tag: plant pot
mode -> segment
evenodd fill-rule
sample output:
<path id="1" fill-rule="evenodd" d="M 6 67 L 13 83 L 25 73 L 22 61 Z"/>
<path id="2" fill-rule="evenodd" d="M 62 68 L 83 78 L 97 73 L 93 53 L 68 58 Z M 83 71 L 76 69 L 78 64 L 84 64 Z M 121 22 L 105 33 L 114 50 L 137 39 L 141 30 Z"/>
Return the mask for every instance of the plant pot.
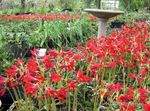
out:
<path id="1" fill-rule="evenodd" d="M 120 28 L 126 23 L 123 21 L 116 20 L 112 22 L 111 23 L 110 27 L 113 28 Z"/>
<path id="2" fill-rule="evenodd" d="M 7 111 L 13 103 L 14 102 L 13 99 L 14 97 L 15 100 L 14 92 L 13 94 L 12 88 L 11 90 L 10 88 L 11 95 L 8 90 L 7 90 L 3 96 L 0 96 L 1 104 L 2 102 L 0 109 L 0 111 Z M 22 99 L 24 99 L 24 94 L 22 88 L 19 88 L 19 89 Z M 12 95 L 13 97 L 12 99 Z"/>

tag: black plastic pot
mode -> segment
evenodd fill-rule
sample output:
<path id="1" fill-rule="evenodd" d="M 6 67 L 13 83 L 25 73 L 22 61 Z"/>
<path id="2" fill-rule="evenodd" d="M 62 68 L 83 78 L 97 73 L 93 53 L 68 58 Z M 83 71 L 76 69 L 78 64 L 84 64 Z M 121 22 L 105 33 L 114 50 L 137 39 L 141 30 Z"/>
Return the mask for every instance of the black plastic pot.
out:
<path id="1" fill-rule="evenodd" d="M 110 27 L 113 28 L 120 28 L 126 23 L 123 21 L 116 20 L 112 22 L 111 23 Z"/>
<path id="2" fill-rule="evenodd" d="M 25 15 L 32 14 L 34 13 L 30 12 L 17 12 L 19 13 L 15 13 L 15 15 L 24 15 L 27 14 Z"/>
<path id="3" fill-rule="evenodd" d="M 10 90 L 11 94 L 9 92 L 7 89 L 6 93 L 3 96 L 0 96 L 0 99 L 2 103 L 2 106 L 0 107 L 0 111 L 7 111 L 12 104 L 13 104 L 14 101 L 13 101 L 13 98 L 15 99 L 15 97 L 14 94 L 12 90 Z M 23 90 L 21 88 L 18 89 L 20 90 L 20 93 L 22 97 L 21 99 L 24 99 L 24 95 L 23 95 L 24 93 L 23 93 Z M 13 95 L 13 98 L 12 98 Z M 11 95 L 11 94 L 13 94 Z"/>

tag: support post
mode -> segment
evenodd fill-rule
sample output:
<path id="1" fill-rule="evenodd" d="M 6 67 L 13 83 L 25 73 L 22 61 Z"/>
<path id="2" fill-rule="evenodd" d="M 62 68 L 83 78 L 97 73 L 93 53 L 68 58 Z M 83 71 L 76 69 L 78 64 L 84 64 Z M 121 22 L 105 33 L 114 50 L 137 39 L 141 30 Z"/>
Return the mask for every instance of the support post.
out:
<path id="1" fill-rule="evenodd" d="M 98 27 L 98 36 L 96 37 L 101 37 L 102 35 L 105 36 L 106 36 L 107 27 L 106 29 L 107 23 L 107 19 L 105 19 L 99 18 L 98 21 L 99 26 Z"/>

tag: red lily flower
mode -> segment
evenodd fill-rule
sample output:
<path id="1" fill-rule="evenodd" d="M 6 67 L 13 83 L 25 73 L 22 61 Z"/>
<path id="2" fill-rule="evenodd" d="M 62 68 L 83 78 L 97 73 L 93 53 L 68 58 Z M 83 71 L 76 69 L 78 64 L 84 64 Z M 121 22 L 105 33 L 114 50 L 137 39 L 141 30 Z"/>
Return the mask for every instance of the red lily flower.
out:
<path id="1" fill-rule="evenodd" d="M 58 56 L 58 52 L 53 50 L 49 50 L 48 53 L 48 54 L 50 57 L 51 58 L 56 58 Z"/>
<path id="2" fill-rule="evenodd" d="M 36 56 L 38 52 L 37 49 L 34 48 L 34 49 L 30 51 L 33 56 Z"/>
<path id="3" fill-rule="evenodd" d="M 55 66 L 53 62 L 51 60 L 51 56 L 45 55 L 42 61 L 43 61 L 44 64 L 47 70 L 50 70 L 54 68 Z"/>
<path id="4" fill-rule="evenodd" d="M 110 84 L 106 87 L 115 92 L 119 92 L 122 88 L 122 83 L 116 83 L 118 84 L 111 83 L 113 84 Z"/>
<path id="5" fill-rule="evenodd" d="M 4 89 L 0 90 L 0 96 L 3 96 L 5 94 L 6 90 L 6 88 L 2 88 Z"/>
<path id="6" fill-rule="evenodd" d="M 26 94 L 31 95 L 31 97 L 35 97 L 37 95 L 38 89 L 38 84 L 28 83 L 26 84 L 25 85 L 25 90 Z"/>
<path id="7" fill-rule="evenodd" d="M 92 78 L 91 78 L 85 75 L 83 75 L 83 72 L 79 70 L 77 72 L 77 81 L 80 82 L 90 82 L 94 79 Z"/>
<path id="8" fill-rule="evenodd" d="M 58 74 L 55 72 L 54 71 L 51 75 L 51 81 L 55 83 L 59 83 L 57 82 L 61 81 L 62 77 Z"/>
<path id="9" fill-rule="evenodd" d="M 57 91 L 55 90 L 50 89 L 46 89 L 46 95 L 51 97 L 54 98 L 57 96 Z"/>
<path id="10" fill-rule="evenodd" d="M 138 91 L 140 95 L 140 101 L 139 99 L 140 103 L 144 104 L 147 103 L 147 99 L 148 97 L 147 93 L 148 91 L 146 89 L 142 88 L 141 87 Z"/>
<path id="11" fill-rule="evenodd" d="M 37 71 L 38 71 L 39 68 L 36 62 L 36 59 L 34 58 L 30 58 L 28 62 L 27 67 L 29 71 L 29 72 L 33 73 Z"/>
<path id="12" fill-rule="evenodd" d="M 135 105 L 122 104 L 120 110 L 121 111 L 136 111 L 136 109 Z"/>
<path id="13" fill-rule="evenodd" d="M 6 70 L 6 73 L 7 77 L 11 77 L 9 78 L 14 77 L 17 73 L 17 69 L 15 68 L 10 68 Z"/>
<path id="14" fill-rule="evenodd" d="M 131 73 L 129 77 L 129 78 L 134 79 L 136 78 L 136 74 L 132 73 Z"/>
<path id="15" fill-rule="evenodd" d="M 58 100 L 62 101 L 66 99 L 67 93 L 67 92 L 66 88 L 62 88 L 62 89 L 57 90 L 57 96 Z"/>
<path id="16" fill-rule="evenodd" d="M 144 75 L 148 73 L 148 68 L 141 68 L 139 73 L 140 75 Z"/>
<path id="17" fill-rule="evenodd" d="M 144 104 L 143 107 L 144 111 L 150 111 L 150 104 L 148 103 Z"/>
<path id="18" fill-rule="evenodd" d="M 6 82 L 6 79 L 8 79 L 1 76 L 0 77 L 0 87 L 4 86 Z"/>
<path id="19" fill-rule="evenodd" d="M 70 89 L 68 90 L 71 91 L 75 91 L 76 88 L 77 90 L 77 86 L 76 81 L 72 80 L 68 80 L 67 83 L 68 84 L 66 88 Z"/>

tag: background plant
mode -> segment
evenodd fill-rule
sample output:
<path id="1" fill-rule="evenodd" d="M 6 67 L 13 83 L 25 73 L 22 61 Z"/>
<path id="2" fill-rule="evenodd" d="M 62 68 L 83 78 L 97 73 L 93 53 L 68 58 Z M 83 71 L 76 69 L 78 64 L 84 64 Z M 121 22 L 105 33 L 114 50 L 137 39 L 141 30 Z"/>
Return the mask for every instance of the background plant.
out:
<path id="1" fill-rule="evenodd" d="M 79 19 L 62 20 L 42 21 L 44 20 L 31 21 L 33 20 L 25 21 L 12 21 L 14 20 L 9 21 L 1 20 L 1 27 L 0 32 L 1 42 L 0 40 L 1 47 L 0 49 L 2 53 L 1 54 L 2 63 L 7 63 L 6 60 L 11 61 L 15 58 L 21 57 L 19 58 L 27 57 L 31 56 L 30 51 L 32 49 L 35 47 L 38 48 L 48 48 L 46 49 L 53 48 L 58 48 L 65 47 L 70 48 L 74 47 L 78 44 L 82 44 L 87 40 L 96 34 L 97 27 L 95 23 L 87 18 L 88 17 L 84 16 Z M 7 64 L 0 64 L 2 65 L 7 66 Z M 3 70 L 3 66 L 1 68 L 2 72 Z"/>

